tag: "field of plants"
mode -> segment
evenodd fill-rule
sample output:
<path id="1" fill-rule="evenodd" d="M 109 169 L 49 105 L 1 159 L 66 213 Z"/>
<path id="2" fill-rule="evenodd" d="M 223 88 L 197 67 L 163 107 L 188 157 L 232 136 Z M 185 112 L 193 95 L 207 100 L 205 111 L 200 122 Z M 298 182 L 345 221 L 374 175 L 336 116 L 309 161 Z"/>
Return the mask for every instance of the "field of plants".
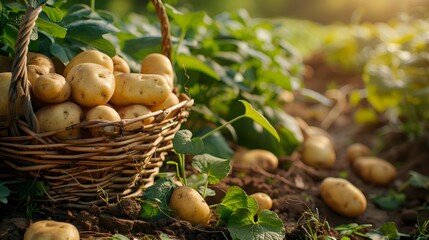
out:
<path id="1" fill-rule="evenodd" d="M 43 7 L 30 33 L 23 85 L 12 77 L 23 71 L 16 69 L 22 46 L 14 44 L 23 33 L 19 30 L 27 10 L 24 4 L 0 0 L 0 239 L 109 239 L 113 240 L 152 239 L 358 239 L 429 239 L 429 20 L 424 11 L 404 12 L 386 22 L 362 22 L 356 19 L 349 23 L 323 25 L 310 21 L 286 18 L 266 19 L 252 17 L 245 9 L 225 12 L 212 16 L 200 11 L 190 11 L 168 4 L 163 5 L 169 24 L 171 47 L 165 55 L 165 27 L 158 17 L 155 3 L 148 3 L 144 14 L 130 13 L 121 19 L 112 11 L 95 8 L 95 1 L 86 4 L 69 1 L 40 1 L 24 1 L 31 8 Z M 130 177 L 134 171 L 144 173 L 137 163 L 142 156 L 150 162 L 143 167 L 160 164 L 154 175 L 154 182 L 147 184 Z M 128 181 L 139 183 L 136 194 L 122 198 L 117 192 L 129 191 L 116 186 Z M 54 72 L 38 66 L 42 58 L 53 64 Z M 82 180 L 82 193 L 74 193 L 73 184 Z M 31 97 L 30 104 L 14 102 L 21 97 Z M 17 133 L 30 135 L 16 145 Z M 158 131 L 154 138 L 139 135 L 149 131 Z M 64 97 L 60 85 L 69 85 L 68 95 Z M 52 175 L 44 175 L 46 168 L 57 168 Z M 108 58 L 110 70 L 99 60 Z M 36 120 L 32 120 L 27 111 L 35 111 Z M 91 166 L 91 170 L 80 170 L 83 164 Z M 54 88 L 46 85 L 59 79 Z M 101 106 L 109 111 L 92 110 Z M 160 142 L 160 148 L 153 147 L 153 142 Z M 190 102 L 189 112 L 182 106 Z M 69 201 L 68 194 L 79 197 Z M 169 129 L 179 121 L 178 129 Z M 101 151 L 108 151 L 102 156 L 95 155 Z"/>

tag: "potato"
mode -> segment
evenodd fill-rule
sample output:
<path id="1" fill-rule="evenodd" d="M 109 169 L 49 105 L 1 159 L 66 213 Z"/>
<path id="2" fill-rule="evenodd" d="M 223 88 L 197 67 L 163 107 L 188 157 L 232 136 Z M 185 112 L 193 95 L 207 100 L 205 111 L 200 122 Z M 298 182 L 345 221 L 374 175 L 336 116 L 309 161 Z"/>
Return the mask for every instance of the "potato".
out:
<path id="1" fill-rule="evenodd" d="M 8 94 L 11 82 L 12 74 L 11 72 L 2 72 L 4 73 L 0 73 L 0 119 L 6 119 L 8 115 L 8 103 L 9 99 Z"/>
<path id="2" fill-rule="evenodd" d="M 77 228 L 73 225 L 69 223 L 49 220 L 42 220 L 33 223 L 26 230 L 24 235 L 23 240 L 79 240 L 80 238 L 79 232 Z"/>
<path id="3" fill-rule="evenodd" d="M 151 113 L 150 109 L 144 105 L 138 104 L 132 104 L 134 105 L 129 105 L 129 106 L 118 109 L 118 113 L 121 119 L 132 119 Z M 143 128 L 143 126 L 151 123 L 154 121 L 154 117 L 150 117 L 150 118 L 143 119 L 142 121 L 138 121 L 127 125 L 124 127 L 124 130 L 129 131 L 137 130 Z"/>
<path id="4" fill-rule="evenodd" d="M 41 131 L 45 132 L 63 129 L 71 125 L 79 123 L 83 118 L 83 114 L 82 110 L 79 105 L 72 102 L 64 102 L 62 103 L 54 104 L 43 107 L 39 109 L 36 113 L 36 115 Z M 80 129 L 71 129 L 60 132 L 55 135 L 60 140 L 78 139 L 81 137 L 81 133 Z"/>
<path id="5" fill-rule="evenodd" d="M 43 101 L 47 103 L 58 103 L 66 101 L 70 97 L 71 91 L 71 87 L 69 83 L 65 79 L 63 76 L 56 73 L 48 73 L 37 78 L 32 86 L 34 96 Z"/>
<path id="6" fill-rule="evenodd" d="M 173 190 L 170 201 L 169 206 L 173 214 L 183 220 L 189 221 L 193 225 L 202 225 L 207 226 L 210 220 L 211 215 L 209 206 L 198 192 L 194 189 L 190 187 L 184 186 L 178 186 Z"/>
<path id="7" fill-rule="evenodd" d="M 81 63 L 83 64 L 76 65 L 69 73 L 65 79 L 70 83 L 72 91 L 71 93 L 73 100 L 77 103 L 82 106 L 88 107 L 92 107 L 105 104 L 109 101 L 113 94 L 115 90 L 115 78 L 113 74 L 110 70 L 103 66 L 98 64 L 92 63 Z"/>
<path id="8" fill-rule="evenodd" d="M 121 118 L 119 114 L 113 107 L 106 105 L 99 105 L 97 106 L 92 108 L 87 111 L 85 119 L 87 121 L 96 120 L 113 121 L 117 121 L 121 120 Z M 106 129 L 102 127 L 97 127 L 95 128 L 90 128 L 89 130 L 92 136 L 97 137 L 103 135 L 107 129 Z"/>
<path id="9" fill-rule="evenodd" d="M 180 102 L 179 99 L 175 93 L 171 92 L 170 91 L 169 96 L 166 100 L 159 104 L 155 105 L 149 107 L 152 112 L 158 111 L 159 110 L 163 110 L 171 107 L 179 103 Z M 171 111 L 166 117 L 166 119 L 170 118 L 175 115 L 177 111 Z"/>
<path id="10" fill-rule="evenodd" d="M 159 74 L 164 76 L 167 80 L 171 90 L 174 88 L 174 72 L 170 59 L 168 59 L 165 55 L 157 53 L 153 53 L 148 55 L 142 60 L 141 65 L 141 73 L 146 74 Z"/>
<path id="11" fill-rule="evenodd" d="M 354 143 L 350 145 L 349 145 L 346 150 L 346 157 L 349 163 L 353 165 L 354 161 L 359 157 L 365 156 L 369 156 L 371 155 L 371 151 L 370 150 L 366 145 L 359 143 Z"/>
<path id="12" fill-rule="evenodd" d="M 108 55 L 97 50 L 87 50 L 78 54 L 74 57 L 71 60 L 66 66 L 64 70 L 63 76 L 67 77 L 68 73 L 77 65 L 84 63 L 93 63 L 101 65 L 105 67 L 111 72 L 113 73 L 114 68 L 113 61 Z"/>
<path id="13" fill-rule="evenodd" d="M 272 208 L 272 204 L 273 204 L 271 197 L 265 193 L 261 192 L 259 192 L 257 193 L 252 194 L 249 196 L 253 198 L 257 201 L 258 205 L 258 213 L 264 209 L 269 210 Z"/>
<path id="14" fill-rule="evenodd" d="M 331 209 L 337 213 L 347 217 L 357 217 L 364 213 L 366 209 L 367 203 L 365 196 L 359 189 L 347 180 L 340 178 L 328 177 L 323 180 L 320 186 L 320 192 L 322 199 Z"/>
<path id="15" fill-rule="evenodd" d="M 276 170 L 278 166 L 278 159 L 276 155 L 275 155 L 271 152 L 267 150 L 261 149 L 255 149 L 244 152 L 241 156 L 234 159 L 234 164 L 244 168 L 260 167 L 265 170 L 268 171 L 272 172 Z"/>
<path id="16" fill-rule="evenodd" d="M 48 57 L 42 54 L 33 52 L 28 52 L 27 57 L 27 65 L 36 65 L 47 69 L 47 72 L 51 73 L 55 73 L 55 67 L 52 60 Z"/>
<path id="17" fill-rule="evenodd" d="M 113 71 L 116 72 L 126 73 L 130 73 L 130 67 L 129 65 L 124 59 L 117 55 L 116 54 L 113 58 L 112 56 L 113 66 Z"/>
<path id="18" fill-rule="evenodd" d="M 32 85 L 33 85 L 36 79 L 43 75 L 45 75 L 49 73 L 49 69 L 45 67 L 37 65 L 28 65 L 27 67 L 28 79 L 31 84 Z"/>
<path id="19" fill-rule="evenodd" d="M 330 168 L 334 166 L 336 158 L 336 154 L 332 143 L 330 139 L 323 135 L 311 135 L 304 141 L 303 146 L 301 151 L 302 155 L 301 160 L 307 165 L 318 168 Z"/>
<path id="20" fill-rule="evenodd" d="M 5 72 L 11 72 L 12 70 L 12 66 L 13 60 L 7 56 L 1 55 L 0 56 L 0 73 Z"/>
<path id="21" fill-rule="evenodd" d="M 168 85 L 166 78 L 161 75 L 153 74 L 124 73 L 122 74 L 116 74 L 115 77 L 116 85 L 115 90 L 111 99 L 109 100 L 115 105 L 120 106 L 124 106 L 132 104 L 142 104 L 147 106 L 151 106 L 159 104 L 163 102 L 168 98 L 171 91 Z"/>
<path id="22" fill-rule="evenodd" d="M 397 171 L 395 167 L 389 162 L 385 160 L 376 157 L 368 156 L 357 157 L 353 165 L 353 168 L 360 177 L 364 180 L 373 184 L 381 186 L 385 186 L 391 183 L 395 179 L 397 175 Z"/>
<path id="23" fill-rule="evenodd" d="M 8 95 L 11 82 L 12 74 L 11 72 L 2 72 L 4 73 L 0 73 L 0 120 L 6 120 L 8 115 L 8 107 L 9 97 Z M 15 106 L 17 116 L 19 117 L 24 115 L 24 111 L 21 99 L 19 97 L 16 101 L 16 108 Z"/>

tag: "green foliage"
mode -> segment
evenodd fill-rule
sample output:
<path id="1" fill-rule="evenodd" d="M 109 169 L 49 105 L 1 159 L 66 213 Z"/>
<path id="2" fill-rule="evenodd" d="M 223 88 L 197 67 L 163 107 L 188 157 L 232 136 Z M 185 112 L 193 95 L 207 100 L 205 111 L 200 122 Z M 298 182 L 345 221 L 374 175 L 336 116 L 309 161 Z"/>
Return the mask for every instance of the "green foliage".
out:
<path id="1" fill-rule="evenodd" d="M 340 235 L 345 236 L 349 236 L 356 235 L 362 237 L 369 237 L 365 234 L 360 231 L 373 226 L 370 224 L 363 224 L 351 223 L 349 224 L 343 224 L 336 227 L 335 228 L 339 233 Z"/>
<path id="2" fill-rule="evenodd" d="M 400 208 L 402 205 L 406 200 L 406 195 L 403 193 L 392 190 L 391 190 L 386 193 L 379 195 L 372 196 L 371 199 L 379 208 L 387 210 L 394 210 Z"/>
<path id="3" fill-rule="evenodd" d="M 169 204 L 171 196 L 172 191 L 175 187 L 175 185 L 171 179 L 172 178 L 161 178 L 156 181 L 154 185 L 148 187 L 143 195 L 141 206 L 141 210 L 139 216 L 144 219 L 157 219 L 166 217 L 170 215 L 169 208 Z"/>
<path id="4" fill-rule="evenodd" d="M 409 237 L 409 235 L 401 233 L 398 231 L 394 222 L 387 222 L 375 230 L 371 230 L 367 232 L 367 236 L 371 239 L 390 240 L 397 240 L 401 239 L 401 236 L 405 237 Z"/>
<path id="5" fill-rule="evenodd" d="M 9 196 L 10 192 L 9 188 L 8 187 L 3 184 L 5 183 L 0 182 L 0 203 L 7 204 L 8 202 L 7 197 Z"/>

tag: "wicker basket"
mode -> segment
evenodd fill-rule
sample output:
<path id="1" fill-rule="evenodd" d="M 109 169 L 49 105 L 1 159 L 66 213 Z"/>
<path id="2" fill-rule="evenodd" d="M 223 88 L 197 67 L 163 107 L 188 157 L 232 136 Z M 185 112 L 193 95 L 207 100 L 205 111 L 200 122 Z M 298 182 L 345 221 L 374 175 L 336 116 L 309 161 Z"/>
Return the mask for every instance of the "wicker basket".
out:
<path id="1" fill-rule="evenodd" d="M 41 133 L 37 130 L 38 123 L 32 107 L 26 68 L 28 47 L 31 32 L 42 6 L 35 9 L 28 8 L 20 28 L 16 44 L 16 53 L 13 65 L 12 82 L 9 92 L 9 118 L 7 122 L 0 122 L 0 181 L 4 182 L 12 191 L 16 191 L 17 185 L 26 181 L 41 181 L 48 186 L 45 196 L 35 200 L 57 207 L 78 208 L 85 208 L 93 204 L 102 204 L 108 195 L 109 201 L 115 201 L 121 198 L 141 195 L 142 190 L 154 183 L 154 179 L 163 163 L 164 157 L 172 147 L 171 140 L 189 114 L 194 101 L 183 94 L 179 95 L 180 103 L 170 108 L 162 110 L 133 119 L 114 122 L 88 121 L 73 125 L 61 130 Z M 84 128 L 83 130 L 101 126 L 109 130 L 111 134 L 98 137 L 92 137 L 70 141 L 60 141 L 53 136 L 59 132 L 69 129 Z M 160 0 L 152 0 L 161 24 L 163 54 L 170 57 L 171 45 L 169 24 L 164 7 Z M 124 126 L 145 119 L 153 116 L 156 120 L 139 131 L 131 132 L 124 131 Z M 25 118 L 17 118 L 15 103 L 18 99 L 22 99 Z M 173 117 L 165 118 L 169 113 L 173 113 Z"/>

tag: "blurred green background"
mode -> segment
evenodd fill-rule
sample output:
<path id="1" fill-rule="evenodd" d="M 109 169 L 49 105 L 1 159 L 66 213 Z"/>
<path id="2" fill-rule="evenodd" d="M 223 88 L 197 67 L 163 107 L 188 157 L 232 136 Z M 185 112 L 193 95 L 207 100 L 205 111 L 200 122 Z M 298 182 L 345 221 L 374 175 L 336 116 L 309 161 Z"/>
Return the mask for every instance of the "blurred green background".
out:
<path id="1" fill-rule="evenodd" d="M 292 18 L 305 19 L 327 24 L 335 22 L 346 22 L 355 21 L 357 18 L 362 21 L 378 22 L 387 20 L 397 16 L 399 12 L 405 12 L 413 14 L 426 14 L 425 8 L 429 5 L 429 0 L 298 0 L 216 0 L 164 0 L 165 3 L 171 4 L 183 11 L 205 11 L 210 17 L 225 11 L 234 11 L 241 8 L 246 9 L 252 17 L 271 18 L 279 18 L 283 17 Z M 105 7 L 119 14 L 125 14 L 131 11 L 143 11 L 148 0 L 143 1 L 139 0 L 103 0 L 96 3 L 100 7 Z"/>

